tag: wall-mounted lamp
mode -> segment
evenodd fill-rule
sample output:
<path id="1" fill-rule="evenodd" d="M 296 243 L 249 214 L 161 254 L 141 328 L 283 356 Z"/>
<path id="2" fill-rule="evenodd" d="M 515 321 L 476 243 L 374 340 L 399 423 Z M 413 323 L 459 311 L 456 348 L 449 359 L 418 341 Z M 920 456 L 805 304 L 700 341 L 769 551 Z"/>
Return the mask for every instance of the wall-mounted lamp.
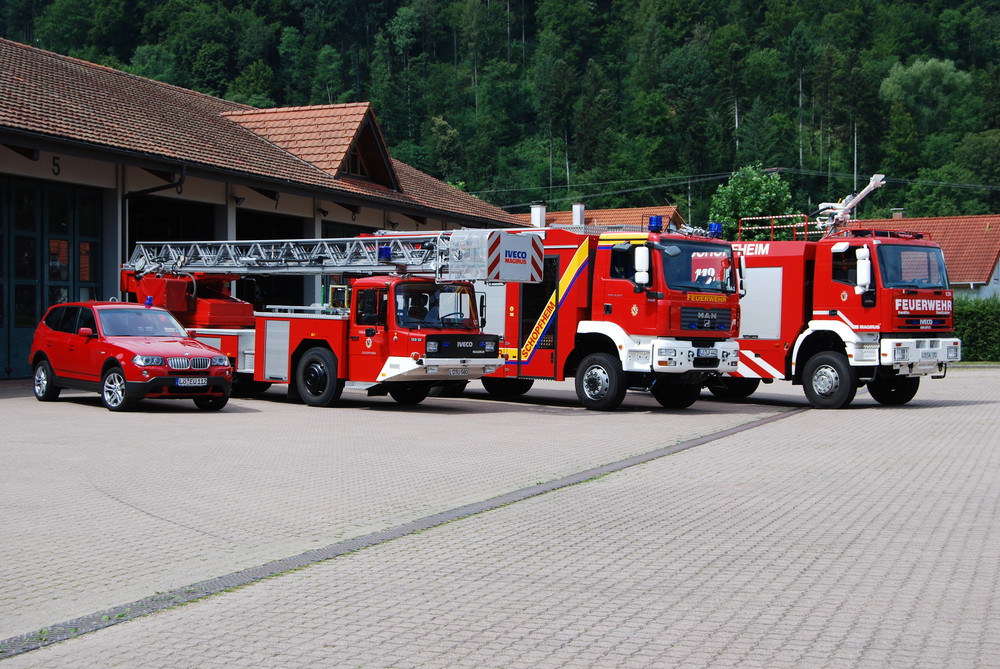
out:
<path id="1" fill-rule="evenodd" d="M 327 217 L 329 213 L 328 210 L 321 208 L 317 208 L 317 212 L 323 217 Z"/>
<path id="2" fill-rule="evenodd" d="M 244 203 L 245 199 L 244 197 L 236 196 L 234 194 L 233 199 L 234 203 L 238 206 L 242 205 Z"/>

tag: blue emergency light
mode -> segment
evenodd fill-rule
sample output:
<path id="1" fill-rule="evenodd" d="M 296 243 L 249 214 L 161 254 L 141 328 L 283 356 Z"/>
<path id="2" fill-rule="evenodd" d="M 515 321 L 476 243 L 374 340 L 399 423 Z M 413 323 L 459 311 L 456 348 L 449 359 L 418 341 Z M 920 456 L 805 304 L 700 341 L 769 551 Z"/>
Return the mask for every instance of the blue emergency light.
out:
<path id="1" fill-rule="evenodd" d="M 720 222 L 709 222 L 708 227 L 708 236 L 715 238 L 721 238 L 723 233 L 723 224 Z"/>
<path id="2" fill-rule="evenodd" d="M 392 251 L 391 246 L 387 245 L 383 245 L 378 247 L 377 253 L 377 257 L 379 262 L 391 262 L 392 258 Z"/>
<path id="3" fill-rule="evenodd" d="M 648 226 L 649 232 L 657 233 L 662 232 L 663 226 L 662 220 L 662 216 L 658 215 L 651 215 L 649 218 L 649 224 Z"/>

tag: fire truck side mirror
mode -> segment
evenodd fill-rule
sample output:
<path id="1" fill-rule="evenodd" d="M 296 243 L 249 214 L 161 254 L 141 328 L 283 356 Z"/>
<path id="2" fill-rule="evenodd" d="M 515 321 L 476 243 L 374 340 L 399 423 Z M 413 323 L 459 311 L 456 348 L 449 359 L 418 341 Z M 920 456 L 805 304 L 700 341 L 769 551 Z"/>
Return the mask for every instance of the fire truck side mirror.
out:
<path id="1" fill-rule="evenodd" d="M 480 330 L 486 326 L 486 294 L 479 294 L 479 324 Z"/>
<path id="2" fill-rule="evenodd" d="M 857 281 L 855 288 L 856 294 L 860 295 L 866 292 L 871 286 L 871 262 L 869 250 L 867 246 L 861 246 L 856 249 L 857 271 L 856 277 Z"/>
<path id="3" fill-rule="evenodd" d="M 635 269 L 635 276 L 634 280 L 636 285 L 641 286 L 649 285 L 650 279 L 649 275 L 650 259 L 650 252 L 648 247 L 644 246 L 637 246 L 634 250 L 635 255 L 634 259 Z"/>

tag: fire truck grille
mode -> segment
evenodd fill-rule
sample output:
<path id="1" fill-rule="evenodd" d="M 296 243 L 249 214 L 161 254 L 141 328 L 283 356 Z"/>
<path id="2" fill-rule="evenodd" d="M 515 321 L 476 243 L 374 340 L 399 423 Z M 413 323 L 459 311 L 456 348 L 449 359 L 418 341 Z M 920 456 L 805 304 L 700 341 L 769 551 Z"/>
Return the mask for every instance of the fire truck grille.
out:
<path id="1" fill-rule="evenodd" d="M 171 357 L 166 359 L 168 366 L 174 370 L 185 370 L 189 369 L 200 370 L 205 370 L 209 368 L 211 359 L 202 357 L 191 358 L 183 357 Z"/>
<path id="2" fill-rule="evenodd" d="M 731 326 L 731 312 L 727 309 L 704 309 L 696 307 L 681 307 L 681 325 L 684 330 L 719 331 L 729 330 Z"/>

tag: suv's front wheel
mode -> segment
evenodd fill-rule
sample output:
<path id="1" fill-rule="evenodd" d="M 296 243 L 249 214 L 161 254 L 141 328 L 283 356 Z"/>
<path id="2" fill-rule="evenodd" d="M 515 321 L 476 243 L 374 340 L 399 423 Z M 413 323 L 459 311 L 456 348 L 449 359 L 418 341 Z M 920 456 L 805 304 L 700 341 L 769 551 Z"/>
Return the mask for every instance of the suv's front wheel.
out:
<path id="1" fill-rule="evenodd" d="M 101 396 L 102 402 L 106 408 L 112 411 L 129 411 L 135 406 L 135 400 L 129 397 L 126 381 L 123 370 L 119 367 L 112 367 L 105 372 L 102 378 L 101 389 Z"/>

